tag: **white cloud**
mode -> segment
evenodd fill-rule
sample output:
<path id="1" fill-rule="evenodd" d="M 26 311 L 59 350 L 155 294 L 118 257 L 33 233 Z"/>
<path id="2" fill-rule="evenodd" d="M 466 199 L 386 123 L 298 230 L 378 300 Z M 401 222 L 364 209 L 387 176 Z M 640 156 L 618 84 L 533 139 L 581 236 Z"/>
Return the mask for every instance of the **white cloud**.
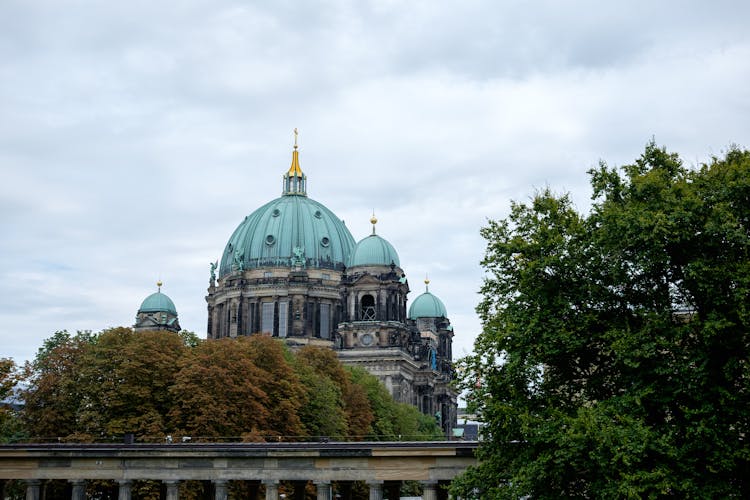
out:
<path id="1" fill-rule="evenodd" d="M 576 205 L 584 211 L 590 202 L 586 171 L 602 159 L 615 166 L 634 160 L 652 135 L 694 165 L 734 142 L 746 146 L 750 71 L 750 38 L 744 25 L 750 9 L 744 2 L 571 2 L 461 1 L 440 6 L 432 2 L 238 2 L 40 2 L 5 2 L 0 8 L 0 254 L 4 267 L 0 283 L 0 341 L 4 355 L 26 360 L 55 329 L 98 329 L 132 322 L 137 308 L 160 278 L 177 306 L 182 326 L 204 334 L 208 264 L 219 256 L 230 234 L 245 215 L 281 192 L 281 175 L 290 161 L 291 129 L 299 126 L 302 166 L 309 177 L 309 193 L 343 218 L 357 239 L 368 234 L 371 209 L 377 211 L 379 233 L 394 244 L 410 280 L 413 297 L 422 292 L 424 273 L 431 275 L 431 290 L 444 300 L 456 330 L 456 355 L 467 352 L 480 326 L 475 313 L 484 244 L 477 232 L 487 219 L 505 216 L 511 199 L 524 201 L 539 187 L 571 192 Z"/>

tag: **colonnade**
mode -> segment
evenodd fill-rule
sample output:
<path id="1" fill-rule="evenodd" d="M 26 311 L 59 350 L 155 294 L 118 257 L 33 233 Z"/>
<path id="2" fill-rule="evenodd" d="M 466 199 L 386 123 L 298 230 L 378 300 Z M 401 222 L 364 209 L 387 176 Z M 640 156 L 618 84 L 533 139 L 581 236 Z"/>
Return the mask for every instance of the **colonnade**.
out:
<path id="1" fill-rule="evenodd" d="M 386 491 L 390 500 L 399 500 L 400 482 L 387 481 L 366 481 L 369 491 L 369 500 L 383 500 Z M 438 488 L 438 481 L 422 481 L 423 493 L 422 500 L 440 500 L 447 497 L 444 489 Z M 26 487 L 26 500 L 42 500 L 42 480 L 38 479 L 24 480 Z M 318 500 L 333 500 L 332 482 L 315 480 L 313 482 L 315 486 Z M 71 487 L 71 500 L 86 500 L 86 481 L 81 479 L 69 480 Z M 212 481 L 214 493 L 214 500 L 227 500 L 230 480 L 218 479 Z M 263 480 L 259 482 L 265 487 L 265 500 L 280 500 L 279 486 L 280 482 L 275 480 Z M 132 494 L 133 480 L 117 480 L 118 488 L 118 500 L 131 500 Z M 166 500 L 179 500 L 179 480 L 164 480 L 166 495 Z M 304 493 L 294 497 L 304 499 Z M 346 500 L 348 494 L 341 497 Z"/>
<path id="2" fill-rule="evenodd" d="M 106 481 L 116 484 L 118 500 L 130 500 L 136 489 L 135 481 L 160 481 L 167 500 L 179 500 L 181 483 L 197 481 L 211 486 L 203 489 L 216 500 L 227 500 L 234 481 L 241 482 L 251 490 L 246 496 L 252 498 L 265 489 L 265 500 L 279 500 L 283 491 L 281 483 L 293 485 L 294 494 L 285 498 L 292 500 L 303 500 L 306 487 L 310 491 L 314 485 L 318 500 L 333 500 L 334 491 L 340 500 L 352 500 L 352 484 L 367 485 L 369 500 L 396 500 L 402 483 L 416 481 L 422 485 L 424 500 L 448 500 L 444 486 L 476 462 L 475 452 L 478 442 L 432 442 L 218 443 L 143 444 L 32 444 L 0 445 L 0 489 L 10 480 L 25 481 L 26 500 L 42 500 L 47 480 L 68 481 L 72 500 L 85 500 L 87 481 Z"/>

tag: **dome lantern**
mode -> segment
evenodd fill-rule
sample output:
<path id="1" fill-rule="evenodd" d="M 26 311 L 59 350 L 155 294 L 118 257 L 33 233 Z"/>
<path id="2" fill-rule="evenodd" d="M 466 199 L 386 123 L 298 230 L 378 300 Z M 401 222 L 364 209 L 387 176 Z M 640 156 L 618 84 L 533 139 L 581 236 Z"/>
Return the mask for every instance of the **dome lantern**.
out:
<path id="1" fill-rule="evenodd" d="M 306 189 L 306 176 L 302 171 L 299 162 L 298 144 L 297 143 L 298 132 L 296 128 L 294 130 L 294 146 L 291 166 L 283 178 L 283 189 L 282 194 L 285 196 L 307 196 Z"/>

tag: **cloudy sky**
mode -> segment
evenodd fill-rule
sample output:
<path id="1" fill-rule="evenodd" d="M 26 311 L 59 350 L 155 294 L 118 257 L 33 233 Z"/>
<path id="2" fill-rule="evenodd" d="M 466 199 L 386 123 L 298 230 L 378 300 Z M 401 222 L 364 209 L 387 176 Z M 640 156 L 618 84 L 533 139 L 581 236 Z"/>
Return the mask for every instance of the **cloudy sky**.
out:
<path id="1" fill-rule="evenodd" d="M 570 192 L 580 210 L 587 210 L 590 193 L 586 171 L 602 160 L 613 166 L 632 162 L 651 138 L 680 154 L 688 165 L 697 165 L 734 143 L 750 148 L 750 3 L 743 1 L 413 1 L 313 2 L 0 0 L 0 356 L 25 361 L 55 330 L 96 330 L 133 323 L 139 303 L 163 280 L 163 290 L 176 302 L 182 326 L 205 337 L 209 263 L 218 258 L 234 228 L 253 210 L 281 193 L 281 176 L 290 164 L 293 127 L 299 128 L 300 160 L 308 179 L 308 193 L 343 218 L 357 240 L 369 234 L 372 209 L 380 220 L 377 231 L 397 248 L 415 296 L 422 291 L 425 273 L 431 278 L 430 290 L 444 300 L 456 332 L 454 353 L 467 354 L 481 326 L 475 314 L 484 244 L 478 233 L 488 218 L 504 218 L 512 200 L 526 201 L 539 187 Z"/>

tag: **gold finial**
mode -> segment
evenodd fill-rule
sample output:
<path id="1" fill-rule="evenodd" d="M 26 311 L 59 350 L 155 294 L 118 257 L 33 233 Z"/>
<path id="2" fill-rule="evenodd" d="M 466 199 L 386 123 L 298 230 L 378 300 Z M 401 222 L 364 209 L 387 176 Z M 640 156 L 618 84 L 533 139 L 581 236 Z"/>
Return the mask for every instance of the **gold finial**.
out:
<path id="1" fill-rule="evenodd" d="M 294 149 L 293 154 L 292 163 L 287 173 L 288 176 L 295 177 L 303 177 L 302 171 L 299 164 L 298 149 L 298 132 L 297 128 L 294 128 Z"/>
<path id="2" fill-rule="evenodd" d="M 158 280 L 156 284 L 157 284 L 158 290 L 159 293 L 160 291 L 160 289 L 163 284 L 161 280 Z"/>
<path id="3" fill-rule="evenodd" d="M 429 292 L 429 285 L 430 281 L 427 275 L 425 275 L 424 284 L 425 282 L 426 287 L 426 291 Z"/>
<path id="4" fill-rule="evenodd" d="M 373 235 L 377 233 L 376 232 L 375 227 L 378 221 L 378 220 L 376 217 L 373 208 L 373 213 L 371 218 L 370 221 L 373 227 Z"/>

